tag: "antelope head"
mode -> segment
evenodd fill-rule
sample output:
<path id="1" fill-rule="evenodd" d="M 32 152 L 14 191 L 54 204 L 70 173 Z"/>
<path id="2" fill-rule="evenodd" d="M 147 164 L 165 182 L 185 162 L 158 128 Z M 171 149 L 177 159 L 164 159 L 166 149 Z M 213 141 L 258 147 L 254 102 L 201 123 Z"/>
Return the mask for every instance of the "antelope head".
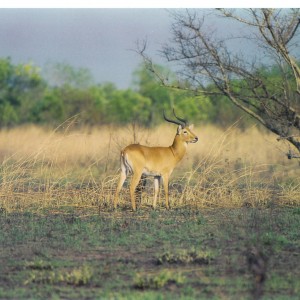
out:
<path id="1" fill-rule="evenodd" d="M 195 143 L 198 141 L 198 137 L 192 131 L 194 126 L 193 124 L 189 125 L 188 121 L 184 119 L 177 116 L 174 109 L 173 108 L 173 113 L 175 117 L 178 120 L 174 120 L 167 118 L 164 110 L 163 113 L 164 119 L 168 122 L 178 125 L 177 131 L 177 135 L 180 136 L 181 140 L 186 143 Z"/>

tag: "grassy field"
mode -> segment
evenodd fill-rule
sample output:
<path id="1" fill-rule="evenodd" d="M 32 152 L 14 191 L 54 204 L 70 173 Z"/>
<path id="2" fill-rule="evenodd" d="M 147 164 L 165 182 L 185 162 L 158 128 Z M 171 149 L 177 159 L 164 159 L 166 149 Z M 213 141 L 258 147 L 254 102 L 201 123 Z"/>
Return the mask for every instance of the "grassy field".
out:
<path id="1" fill-rule="evenodd" d="M 283 142 L 277 142 L 275 136 L 259 131 L 255 126 L 243 132 L 234 127 L 223 130 L 208 126 L 195 129 L 199 137 L 199 142 L 189 146 L 187 154 L 172 176 L 170 185 L 171 211 L 164 210 L 164 197 L 156 211 L 151 210 L 153 183 L 150 178 L 136 213 L 131 213 L 128 186 L 128 182 L 121 192 L 121 202 L 118 210 L 112 212 L 112 199 L 118 178 L 119 150 L 132 141 L 150 145 L 171 145 L 176 129 L 172 126 L 163 126 L 156 129 L 144 129 L 133 126 L 122 128 L 109 127 L 76 129 L 72 123 L 66 123 L 54 131 L 32 126 L 0 131 L 0 244 L 0 299 L 260 299 L 299 299 L 300 289 L 300 233 L 300 169 L 298 160 L 287 160 L 285 153 L 288 148 Z"/>

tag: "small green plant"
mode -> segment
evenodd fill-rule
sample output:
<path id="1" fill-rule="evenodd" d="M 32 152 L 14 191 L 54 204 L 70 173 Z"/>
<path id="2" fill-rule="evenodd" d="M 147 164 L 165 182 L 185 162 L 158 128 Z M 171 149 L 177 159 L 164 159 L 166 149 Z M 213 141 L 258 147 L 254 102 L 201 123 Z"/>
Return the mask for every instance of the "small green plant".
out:
<path id="1" fill-rule="evenodd" d="M 289 240 L 284 236 L 273 232 L 267 232 L 263 234 L 261 238 L 262 239 L 262 243 L 267 246 L 272 246 L 277 249 L 277 248 L 281 248 L 290 244 Z"/>
<path id="2" fill-rule="evenodd" d="M 191 263 L 200 264 L 209 264 L 210 262 L 213 258 L 213 254 L 209 251 L 199 251 L 201 250 L 196 251 L 195 249 L 190 249 L 192 250 L 180 250 L 175 253 L 167 252 L 166 252 L 160 256 L 157 257 L 157 264 L 166 264 L 164 263 L 173 264 L 187 264 Z"/>
<path id="3" fill-rule="evenodd" d="M 50 263 L 46 262 L 45 261 L 40 259 L 32 262 L 26 262 L 25 265 L 25 269 L 38 270 L 52 270 L 53 268 L 53 267 Z"/>
<path id="4" fill-rule="evenodd" d="M 72 271 L 65 274 L 65 279 L 66 283 L 77 286 L 80 286 L 88 284 L 92 278 L 93 274 L 93 271 L 90 266 L 84 265 L 80 268 L 77 268 L 72 270 Z"/>
<path id="5" fill-rule="evenodd" d="M 134 287 L 138 289 L 160 289 L 164 287 L 169 284 L 171 284 L 182 285 L 185 281 L 185 277 L 180 273 L 174 272 L 170 270 L 164 269 L 166 270 L 163 270 L 157 274 L 145 275 L 138 274 L 135 279 L 134 282 Z"/>
<path id="6" fill-rule="evenodd" d="M 66 284 L 76 286 L 83 286 L 88 284 L 91 280 L 93 276 L 93 272 L 92 268 L 86 265 L 81 266 L 83 267 L 76 268 L 69 271 L 63 270 L 55 270 L 49 269 L 33 268 L 33 270 L 30 274 L 28 279 L 23 283 L 26 285 L 33 283 L 52 284 Z"/>
<path id="7" fill-rule="evenodd" d="M 300 215 L 300 207 L 297 207 L 293 209 L 292 213 L 295 215 Z"/>

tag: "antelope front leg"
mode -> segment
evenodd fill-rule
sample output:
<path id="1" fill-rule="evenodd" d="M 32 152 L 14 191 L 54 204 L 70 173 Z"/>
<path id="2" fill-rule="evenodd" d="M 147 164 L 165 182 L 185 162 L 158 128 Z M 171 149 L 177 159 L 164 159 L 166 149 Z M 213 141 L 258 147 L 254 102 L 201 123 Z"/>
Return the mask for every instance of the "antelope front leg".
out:
<path id="1" fill-rule="evenodd" d="M 146 185 L 146 176 L 142 175 L 140 180 L 136 188 L 136 194 L 139 196 L 135 198 L 139 198 L 139 202 L 141 205 L 142 201 L 143 193 L 144 193 Z"/>
<path id="2" fill-rule="evenodd" d="M 167 209 L 171 208 L 169 206 L 169 177 L 168 175 L 164 175 L 163 178 L 164 189 L 165 193 L 166 207 Z"/>

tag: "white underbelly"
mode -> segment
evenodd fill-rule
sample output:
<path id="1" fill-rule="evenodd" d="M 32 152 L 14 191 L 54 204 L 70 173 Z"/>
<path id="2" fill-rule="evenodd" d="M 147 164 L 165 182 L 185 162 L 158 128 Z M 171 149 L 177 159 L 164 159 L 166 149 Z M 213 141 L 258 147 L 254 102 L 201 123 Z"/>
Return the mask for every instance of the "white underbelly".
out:
<path id="1" fill-rule="evenodd" d="M 161 173 L 149 170 L 145 168 L 144 167 L 142 174 L 148 176 L 161 176 Z"/>

